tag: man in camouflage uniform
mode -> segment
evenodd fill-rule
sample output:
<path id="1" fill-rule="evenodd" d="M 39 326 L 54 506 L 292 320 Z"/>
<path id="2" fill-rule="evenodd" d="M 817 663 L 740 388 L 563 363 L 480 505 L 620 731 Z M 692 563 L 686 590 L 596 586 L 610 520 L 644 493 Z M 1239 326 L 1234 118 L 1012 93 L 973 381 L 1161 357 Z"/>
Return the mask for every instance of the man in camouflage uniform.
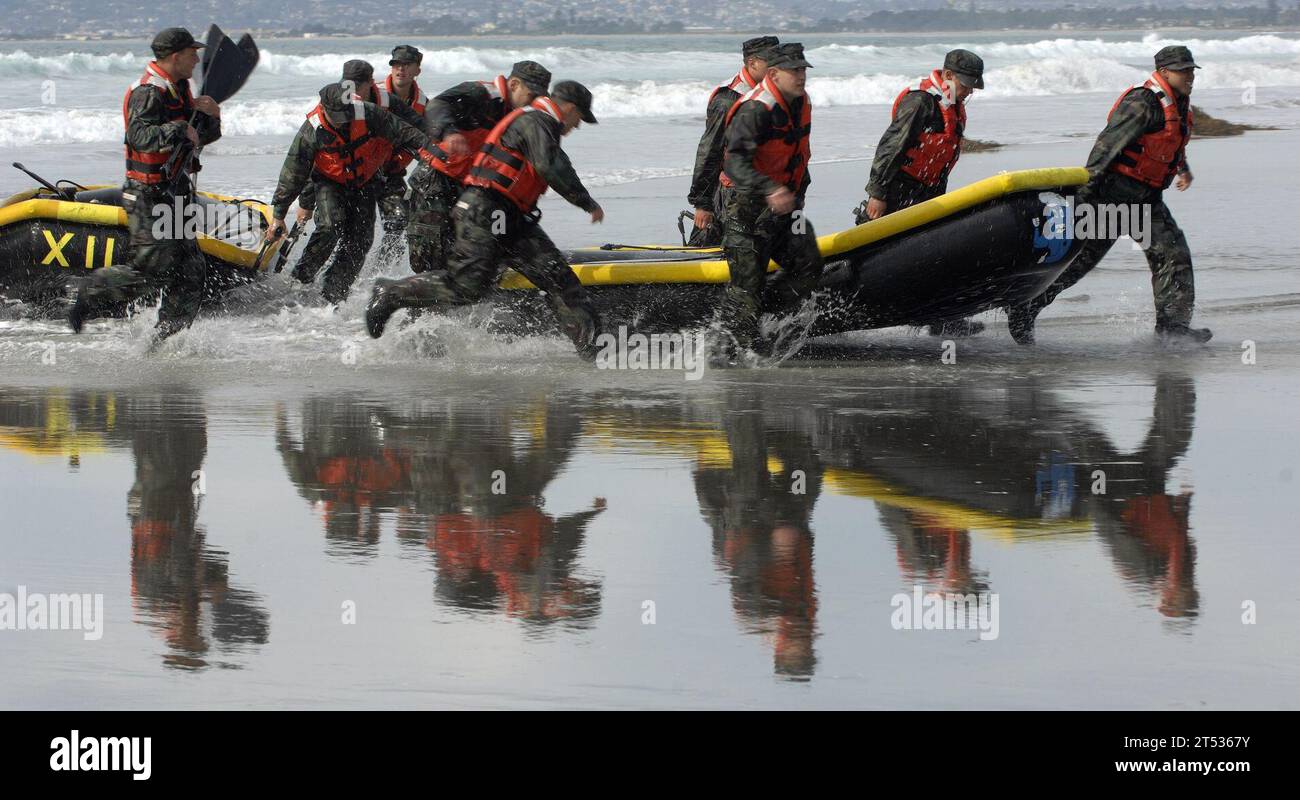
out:
<path id="1" fill-rule="evenodd" d="M 1158 337 L 1206 342 L 1213 336 L 1209 328 L 1190 328 L 1195 298 L 1192 261 L 1186 238 L 1163 201 L 1163 191 L 1171 185 L 1184 192 L 1194 180 L 1186 161 L 1185 146 L 1191 130 L 1190 98 L 1196 66 L 1189 48 L 1169 45 L 1155 55 L 1155 72 L 1145 84 L 1130 88 L 1114 106 L 1103 131 L 1098 136 L 1087 163 L 1089 182 L 1076 196 L 1075 207 L 1117 205 L 1151 206 L 1151 218 L 1145 254 L 1151 273 Z M 1026 304 L 1007 308 L 1010 332 L 1019 344 L 1033 344 L 1036 316 L 1055 298 L 1090 272 L 1113 246 L 1115 238 L 1094 238 L 1085 242 L 1072 264 L 1038 297 Z M 1168 157 L 1152 162 L 1156 150 L 1168 153 Z"/>
<path id="2" fill-rule="evenodd" d="M 309 114 L 289 148 L 272 201 L 274 221 L 268 235 L 274 239 L 283 232 L 285 215 L 296 198 L 299 202 L 298 221 L 316 218 L 316 228 L 292 274 L 305 284 L 314 281 L 317 272 L 333 254 L 321 292 L 328 302 L 336 304 L 345 300 L 373 241 L 377 191 L 381 182 L 376 179 L 393 150 L 400 149 L 415 153 L 422 159 L 432 158 L 429 139 L 423 132 L 377 105 L 356 98 L 371 95 L 372 83 L 360 79 L 370 66 L 362 62 L 348 62 L 344 69 L 345 81 L 322 88 L 318 109 Z M 363 117 L 367 132 L 362 138 L 350 139 L 350 126 Z M 356 155 L 364 145 L 373 157 L 365 160 Z M 326 129 L 326 122 L 337 132 L 338 139 Z"/>
<path id="3" fill-rule="evenodd" d="M 314 217 L 317 225 L 292 273 L 302 283 L 312 283 L 331 255 L 335 256 L 325 275 L 322 294 L 328 303 L 337 304 L 346 299 L 373 241 L 377 196 L 384 186 L 382 164 L 367 175 L 325 176 L 319 168 L 319 160 L 324 154 L 326 130 L 309 116 L 292 143 L 284 163 L 272 204 L 274 220 L 271 234 L 278 235 L 290 205 L 297 199 L 299 203 L 298 219 L 301 224 Z M 367 62 L 355 60 L 345 63 L 342 82 L 324 87 L 320 93 L 320 106 L 338 131 L 346 133 L 352 120 L 353 100 L 363 104 L 365 121 L 371 136 L 388 142 L 390 153 L 397 148 L 428 155 L 429 138 L 408 120 L 416 119 L 411 109 L 399 100 L 387 98 L 391 112 L 363 98 L 384 99 L 374 88 L 372 68 Z"/>
<path id="4" fill-rule="evenodd" d="M 694 211 L 694 229 L 689 240 L 690 246 L 711 247 L 721 244 L 723 220 L 719 216 L 725 206 L 725 197 L 720 195 L 720 180 L 725 148 L 725 120 L 730 107 L 767 75 L 766 51 L 780 43 L 776 36 L 763 36 L 746 40 L 742 46 L 742 67 L 729 81 L 716 87 L 709 98 L 706 110 L 706 126 L 698 146 L 688 200 Z"/>
<path id="5" fill-rule="evenodd" d="M 982 59 L 970 51 L 956 49 L 946 54 L 943 68 L 903 90 L 895 101 L 891 122 L 878 143 L 866 190 L 869 197 L 854 212 L 855 223 L 859 225 L 945 194 L 951 169 L 958 159 L 964 134 L 966 101 L 973 92 L 984 88 Z M 929 323 L 929 332 L 936 336 L 967 336 L 983 331 L 984 323 L 968 320 Z"/>
<path id="6" fill-rule="evenodd" d="M 455 242 L 447 271 L 427 271 L 398 281 L 378 280 L 365 316 L 369 335 L 380 338 L 391 315 L 401 308 L 422 308 L 467 305 L 479 301 L 494 287 L 504 266 L 512 266 L 546 295 L 564 330 L 584 357 L 594 357 L 599 321 L 588 294 L 560 252 L 538 224 L 537 198 L 550 187 L 570 203 L 590 213 L 593 224 L 603 221 L 604 212 L 580 181 L 559 140 L 583 123 L 596 124 L 590 91 L 577 81 L 562 81 L 546 96 L 506 116 L 490 133 L 475 160 L 453 215 Z"/>
<path id="7" fill-rule="evenodd" d="M 386 166 L 379 179 L 381 183 L 378 195 L 378 205 L 383 230 L 378 256 L 380 262 L 387 262 L 394 256 L 407 227 L 409 215 L 408 191 L 406 173 L 410 158 L 408 154 L 397 152 Z M 427 107 L 426 99 L 416 80 L 420 73 L 423 54 L 415 46 L 399 45 L 393 49 L 389 63 L 390 72 L 382 87 L 376 86 L 376 91 L 386 91 L 391 101 L 398 101 L 412 111 L 411 117 L 397 110 L 398 104 L 394 102 L 392 110 L 405 120 L 428 133 L 424 113 Z"/>
<path id="8" fill-rule="evenodd" d="M 753 349 L 758 332 L 758 319 L 766 296 L 777 313 L 792 311 L 813 292 L 824 266 L 811 223 L 803 216 L 803 203 L 810 181 L 808 170 L 811 106 L 805 91 L 807 63 L 801 43 L 785 43 L 768 50 L 768 73 L 762 82 L 738 101 L 727 114 L 723 185 L 732 191 L 726 207 L 723 246 L 731 277 L 718 313 L 718 328 L 724 333 L 710 359 L 718 366 L 734 364 L 744 351 Z M 769 287 L 766 280 L 769 259 L 777 263 L 781 271 Z"/>
<path id="9" fill-rule="evenodd" d="M 434 152 L 446 156 L 435 168 L 421 163 L 411 176 L 410 221 L 407 234 L 411 270 L 416 273 L 446 268 L 454 238 L 450 212 L 462 189 L 462 183 L 484 137 L 510 110 L 526 107 L 538 97 L 546 95 L 552 74 L 536 62 L 524 60 L 514 64 L 508 78 L 500 76 L 493 82 L 467 81 L 447 89 L 429 102 L 425 113 L 426 131 L 438 145 Z"/>
<path id="10" fill-rule="evenodd" d="M 183 218 L 174 219 L 167 239 L 154 235 L 159 211 L 176 216 L 176 198 L 189 199 L 193 191 L 189 174 L 179 176 L 173 184 L 164 168 L 174 149 L 187 143 L 198 147 L 220 139 L 220 108 L 209 96 L 192 97 L 189 80 L 199 60 L 198 50 L 203 47 L 184 28 L 169 28 L 159 32 L 150 45 L 156 59 L 147 66 L 144 76 L 129 89 L 124 105 L 127 178 L 123 186 L 123 205 L 127 213 L 132 258 L 131 265 L 117 265 L 94 272 L 77 294 L 68 316 L 73 332 L 79 332 L 85 320 L 103 313 L 108 307 L 137 299 L 162 288 L 162 301 L 156 329 L 157 342 L 193 324 L 203 295 L 207 266 L 196 240 L 185 236 Z M 197 159 L 190 160 L 190 174 L 199 170 Z M 189 121 L 197 110 L 194 125 Z"/>

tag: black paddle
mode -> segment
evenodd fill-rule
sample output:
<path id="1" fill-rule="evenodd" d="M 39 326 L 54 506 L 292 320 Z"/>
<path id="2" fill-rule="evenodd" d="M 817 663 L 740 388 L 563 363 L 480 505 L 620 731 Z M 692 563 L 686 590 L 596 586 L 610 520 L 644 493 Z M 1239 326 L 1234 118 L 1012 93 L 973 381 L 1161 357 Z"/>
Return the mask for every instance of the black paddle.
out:
<path id="1" fill-rule="evenodd" d="M 245 33 L 236 44 L 215 24 L 209 27 L 202 63 L 203 69 L 202 82 L 199 95 L 207 95 L 219 104 L 238 92 L 256 67 L 260 54 L 251 36 Z M 168 177 L 168 188 L 174 193 L 181 181 L 188 174 L 190 162 L 203 148 L 187 141 L 174 150 L 165 168 L 165 173 Z M 196 111 L 191 115 L 190 124 L 195 125 L 201 113 Z"/>
<path id="2" fill-rule="evenodd" d="M 56 194 L 65 199 L 70 200 L 74 199 L 76 193 L 71 189 L 60 189 L 35 173 L 25 168 L 23 164 L 19 162 L 13 162 L 11 166 L 23 172 Z"/>
<path id="3" fill-rule="evenodd" d="M 295 221 L 284 240 L 279 249 L 273 269 L 273 273 L 281 273 L 291 253 L 293 248 L 306 226 L 301 221 Z M 263 247 L 267 247 L 275 240 L 268 238 Z"/>

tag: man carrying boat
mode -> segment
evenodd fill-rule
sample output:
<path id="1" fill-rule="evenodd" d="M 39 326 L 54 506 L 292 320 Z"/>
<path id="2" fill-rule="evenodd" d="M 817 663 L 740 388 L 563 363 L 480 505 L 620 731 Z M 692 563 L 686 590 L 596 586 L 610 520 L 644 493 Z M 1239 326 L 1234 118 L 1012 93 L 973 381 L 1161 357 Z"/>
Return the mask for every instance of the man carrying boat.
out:
<path id="1" fill-rule="evenodd" d="M 410 116 L 410 108 L 375 89 L 370 65 L 362 61 L 349 61 L 344 68 L 344 81 L 326 86 L 320 92 L 320 103 L 307 116 L 287 154 L 272 202 L 274 220 L 267 235 L 274 240 L 284 231 L 284 219 L 295 198 L 300 202 L 298 218 L 301 223 L 315 216 L 316 227 L 292 275 L 308 284 L 333 253 L 334 259 L 325 276 L 322 294 L 328 302 L 338 304 L 346 298 L 373 240 L 377 193 L 382 185 L 378 177 L 396 149 L 414 152 L 422 159 L 432 159 L 428 137 L 416 127 L 400 119 L 395 110 L 404 109 L 403 116 Z M 368 96 L 389 104 L 393 114 L 379 104 L 363 101 Z"/>
<path id="2" fill-rule="evenodd" d="M 1145 254 L 1151 273 L 1156 318 L 1155 329 L 1158 337 L 1206 342 L 1213 336 L 1209 328 L 1190 328 L 1195 296 L 1192 261 L 1186 238 L 1163 201 L 1163 192 L 1172 184 L 1181 192 L 1190 187 L 1193 179 L 1184 153 L 1194 123 L 1189 104 L 1197 67 L 1187 46 L 1167 46 L 1154 55 L 1155 70 L 1144 84 L 1128 88 L 1116 101 L 1087 161 L 1089 182 L 1075 197 L 1075 206 L 1150 206 L 1151 216 Z M 1025 305 L 1007 308 L 1011 334 L 1019 344 L 1033 344 L 1036 316 L 1060 294 L 1090 272 L 1114 244 L 1115 238 L 1104 237 L 1087 240 L 1071 265 L 1042 294 Z"/>
<path id="3" fill-rule="evenodd" d="M 371 337 L 380 337 L 390 317 L 400 308 L 446 307 L 472 304 L 483 298 L 496 284 L 502 262 L 513 267 L 545 294 L 563 329 L 584 357 L 594 357 L 598 317 L 587 293 L 560 252 L 539 225 L 538 198 L 551 187 L 567 201 L 589 213 L 594 224 L 602 221 L 605 213 L 581 183 L 559 141 L 583 122 L 595 124 L 590 90 L 578 82 L 562 81 L 547 96 L 512 111 L 490 131 L 474 160 L 464 190 L 454 209 L 455 242 L 447 270 L 425 272 L 397 281 L 377 280 L 365 320 Z"/>
<path id="4" fill-rule="evenodd" d="M 732 105 L 766 77 L 768 64 L 765 58 L 766 51 L 780 43 L 776 36 L 763 36 L 746 40 L 742 46 L 742 67 L 732 78 L 714 88 L 707 101 L 705 130 L 698 145 L 688 200 L 694 210 L 694 230 L 690 239 L 691 246 L 710 247 L 722 244 L 722 223 L 718 216 L 725 202 L 719 195 L 725 140 L 725 120 Z"/>
<path id="5" fill-rule="evenodd" d="M 159 341 L 191 325 L 198 311 L 206 278 L 206 262 L 195 238 L 187 238 L 182 225 L 160 226 L 172 231 L 165 239 L 156 235 L 157 209 L 164 208 L 174 214 L 191 195 L 190 175 L 200 169 L 197 159 L 190 159 L 188 173 L 173 177 L 164 173 L 174 149 L 188 143 L 197 146 L 209 144 L 221 137 L 220 109 L 210 96 L 192 97 L 189 80 L 199 60 L 200 43 L 184 28 L 169 28 L 159 32 L 150 45 L 155 58 L 146 67 L 145 74 L 128 88 L 122 104 L 125 129 L 126 179 L 123 186 L 123 206 L 127 214 L 132 260 L 130 265 L 117 265 L 94 272 L 77 294 L 68 316 L 73 332 L 80 332 L 85 320 L 103 313 L 107 306 L 133 301 L 161 287 L 162 301 L 155 333 Z"/>
<path id="6" fill-rule="evenodd" d="M 524 60 L 514 64 L 508 77 L 499 75 L 493 81 L 467 81 L 450 88 L 429 101 L 426 112 L 426 131 L 437 144 L 432 150 L 438 158 L 431 166 L 418 165 L 412 176 L 410 206 L 411 219 L 407 234 L 411 270 L 416 273 L 446 268 L 453 240 L 451 209 L 458 198 L 475 156 L 494 126 L 514 109 L 528 107 L 537 97 L 546 95 L 552 74 L 536 62 Z"/>
<path id="7" fill-rule="evenodd" d="M 946 54 L 943 67 L 903 89 L 893 103 L 890 123 L 877 146 L 866 191 L 869 197 L 855 211 L 855 222 L 859 225 L 942 195 L 946 192 L 950 173 L 960 156 L 966 122 L 966 101 L 975 90 L 984 88 L 982 59 L 970 51 L 955 49 Z M 977 333 L 983 329 L 983 323 L 969 320 L 929 324 L 930 334 L 938 336 L 963 336 Z"/>
<path id="8" fill-rule="evenodd" d="M 406 169 L 414 158 L 407 151 L 396 151 L 382 172 L 378 203 L 383 232 L 379 252 L 380 261 L 388 261 L 396 248 L 407 227 L 409 214 L 407 198 Z M 423 54 L 415 46 L 399 45 L 393 49 L 389 63 L 390 71 L 382 86 L 376 86 L 376 97 L 381 91 L 410 108 L 414 118 L 420 120 L 419 127 L 427 133 L 424 117 L 429 100 L 415 80 L 420 73 Z M 415 123 L 404 117 L 404 121 Z"/>
<path id="9" fill-rule="evenodd" d="M 710 356 L 717 364 L 731 364 L 754 346 L 765 292 L 776 310 L 790 311 L 813 292 L 824 266 L 811 223 L 803 215 L 804 198 L 809 184 L 811 106 L 805 90 L 807 62 L 801 43 L 785 43 L 769 49 L 767 76 L 732 106 L 726 117 L 726 148 L 721 183 L 730 194 L 726 207 L 723 246 L 731 277 L 717 315 L 721 349 Z M 765 290 L 768 261 L 773 260 L 781 267 L 776 279 Z"/>

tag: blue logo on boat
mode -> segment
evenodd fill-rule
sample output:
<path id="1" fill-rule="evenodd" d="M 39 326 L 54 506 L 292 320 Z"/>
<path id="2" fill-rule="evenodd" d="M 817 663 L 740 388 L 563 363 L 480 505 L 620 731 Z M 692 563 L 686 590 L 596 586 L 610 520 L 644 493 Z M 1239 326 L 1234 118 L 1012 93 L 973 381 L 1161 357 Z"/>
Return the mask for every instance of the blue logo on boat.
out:
<path id="1" fill-rule="evenodd" d="M 1069 252 L 1073 238 L 1073 217 L 1071 204 L 1059 195 L 1041 196 L 1045 203 L 1042 217 L 1034 219 L 1034 234 L 1033 245 L 1036 250 L 1045 248 L 1046 252 L 1039 260 L 1039 264 L 1051 264 L 1061 260 Z"/>

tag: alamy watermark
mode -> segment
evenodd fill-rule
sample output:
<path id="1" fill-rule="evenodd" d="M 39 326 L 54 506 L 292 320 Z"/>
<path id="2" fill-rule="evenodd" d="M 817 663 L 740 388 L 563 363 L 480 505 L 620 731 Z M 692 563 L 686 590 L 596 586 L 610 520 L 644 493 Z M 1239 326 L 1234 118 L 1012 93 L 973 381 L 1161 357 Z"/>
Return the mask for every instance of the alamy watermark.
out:
<path id="1" fill-rule="evenodd" d="M 200 234 L 249 248 L 258 241 L 262 234 L 262 221 L 260 216 L 247 207 L 231 203 L 209 203 L 187 202 L 185 197 L 175 196 L 171 202 L 157 203 L 150 209 L 153 218 L 152 235 L 157 240 L 197 239 Z"/>
<path id="2" fill-rule="evenodd" d="M 0 630 L 81 630 L 86 641 L 97 641 L 103 636 L 103 594 L 29 593 L 25 586 L 19 585 L 16 595 L 0 591 Z"/>
<path id="3" fill-rule="evenodd" d="M 56 737 L 50 742 L 51 756 L 48 764 L 52 771 L 119 771 L 132 773 L 132 780 L 149 780 L 151 776 L 151 737 L 109 737 L 81 736 L 79 730 L 73 729 L 68 737 Z"/>
<path id="4" fill-rule="evenodd" d="M 628 332 L 627 326 L 621 324 L 616 335 L 607 331 L 598 335 L 594 343 L 599 349 L 595 358 L 597 369 L 642 370 L 674 370 L 684 372 L 686 381 L 695 381 L 701 379 L 707 360 L 705 336 L 686 332 L 645 334 Z"/>
<path id="5" fill-rule="evenodd" d="M 952 593 L 924 592 L 922 585 L 915 585 L 911 594 L 899 593 L 891 598 L 891 625 L 896 630 L 980 630 L 979 638 L 986 641 L 997 639 L 999 634 L 999 614 L 998 595 L 992 592 L 968 593 Z"/>
<path id="6" fill-rule="evenodd" d="M 1110 204 L 1076 203 L 1074 197 L 1069 197 L 1062 203 L 1053 203 L 1047 206 L 1041 230 L 1042 238 L 1048 241 L 1074 239 L 1084 240 L 1117 239 L 1126 235 L 1140 248 L 1145 250 L 1149 247 L 1152 221 L 1152 206 L 1146 203 L 1122 204 Z"/>

